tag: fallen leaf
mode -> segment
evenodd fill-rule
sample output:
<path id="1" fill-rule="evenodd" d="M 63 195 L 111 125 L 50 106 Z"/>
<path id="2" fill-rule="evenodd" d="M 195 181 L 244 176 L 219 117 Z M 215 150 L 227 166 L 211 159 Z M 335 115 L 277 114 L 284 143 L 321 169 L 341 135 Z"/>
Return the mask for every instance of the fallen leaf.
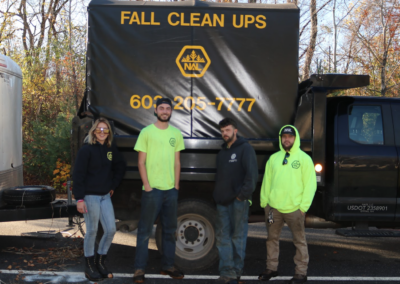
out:
<path id="1" fill-rule="evenodd" d="M 22 260 L 26 263 L 29 261 L 26 260 Z"/>
<path id="2" fill-rule="evenodd" d="M 12 266 L 10 265 L 6 268 L 10 270 L 12 269 Z"/>

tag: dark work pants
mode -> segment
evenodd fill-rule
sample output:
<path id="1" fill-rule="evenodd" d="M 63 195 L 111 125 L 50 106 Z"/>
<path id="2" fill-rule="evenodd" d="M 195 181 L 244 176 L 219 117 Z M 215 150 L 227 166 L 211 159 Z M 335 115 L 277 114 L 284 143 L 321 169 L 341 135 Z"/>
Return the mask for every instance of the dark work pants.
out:
<path id="1" fill-rule="evenodd" d="M 134 270 L 140 269 L 144 270 L 147 264 L 148 256 L 148 244 L 155 220 L 156 220 L 159 214 L 163 230 L 162 231 L 162 248 L 163 252 L 162 257 L 162 270 L 166 270 L 172 268 L 174 265 L 175 251 L 176 242 L 175 237 L 175 233 L 177 226 L 177 211 L 178 191 L 174 188 L 169 190 L 162 190 L 154 189 L 149 192 L 143 191 L 141 201 L 141 214 L 138 226 L 136 252 Z"/>

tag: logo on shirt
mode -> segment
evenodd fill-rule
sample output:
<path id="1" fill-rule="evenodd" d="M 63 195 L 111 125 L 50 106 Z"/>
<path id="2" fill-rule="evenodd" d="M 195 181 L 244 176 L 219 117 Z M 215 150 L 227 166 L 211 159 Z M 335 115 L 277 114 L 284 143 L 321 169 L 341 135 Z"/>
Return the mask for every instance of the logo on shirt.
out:
<path id="1" fill-rule="evenodd" d="M 107 154 L 107 158 L 111 161 L 112 161 L 112 152 L 108 152 Z"/>
<path id="2" fill-rule="evenodd" d="M 297 169 L 300 167 L 300 162 L 298 160 L 294 160 L 296 161 L 293 161 L 291 165 L 292 165 L 292 168 Z"/>
<path id="3" fill-rule="evenodd" d="M 231 159 L 229 161 L 230 163 L 235 162 L 237 162 L 236 155 L 234 152 L 231 156 Z"/>
<path id="4" fill-rule="evenodd" d="M 172 147 L 175 147 L 176 141 L 176 139 L 174 138 L 170 138 L 169 142 Z"/>

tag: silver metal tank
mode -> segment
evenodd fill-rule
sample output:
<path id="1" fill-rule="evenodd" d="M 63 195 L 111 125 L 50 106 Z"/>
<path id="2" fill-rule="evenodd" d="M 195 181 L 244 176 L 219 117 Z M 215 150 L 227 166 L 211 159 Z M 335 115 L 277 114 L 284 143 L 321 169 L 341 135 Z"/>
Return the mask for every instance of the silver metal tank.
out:
<path id="1" fill-rule="evenodd" d="M 6 188 L 23 185 L 22 143 L 22 73 L 19 66 L 7 56 L 0 54 L 0 191 Z"/>

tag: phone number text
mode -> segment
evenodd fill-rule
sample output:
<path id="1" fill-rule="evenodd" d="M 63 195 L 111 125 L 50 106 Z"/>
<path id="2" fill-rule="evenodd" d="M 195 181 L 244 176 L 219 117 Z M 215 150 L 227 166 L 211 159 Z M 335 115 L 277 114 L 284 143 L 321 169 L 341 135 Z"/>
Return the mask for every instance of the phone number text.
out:
<path id="1" fill-rule="evenodd" d="M 251 112 L 256 99 L 252 98 L 230 98 L 216 97 L 214 102 L 206 101 L 206 97 L 199 97 L 195 98 L 191 96 L 187 97 L 177 96 L 174 99 L 175 104 L 173 108 L 175 110 L 192 110 L 195 108 L 199 110 L 205 110 L 209 106 L 216 106 L 218 111 L 220 111 L 226 107 L 227 111 L 231 111 L 233 109 L 240 111 L 245 110 L 243 111 Z M 143 109 L 157 108 L 155 103 L 157 99 L 162 98 L 161 96 L 156 96 L 153 98 L 149 95 L 140 96 L 136 94 L 131 96 L 130 101 L 130 106 L 134 109 L 145 108 Z"/>

